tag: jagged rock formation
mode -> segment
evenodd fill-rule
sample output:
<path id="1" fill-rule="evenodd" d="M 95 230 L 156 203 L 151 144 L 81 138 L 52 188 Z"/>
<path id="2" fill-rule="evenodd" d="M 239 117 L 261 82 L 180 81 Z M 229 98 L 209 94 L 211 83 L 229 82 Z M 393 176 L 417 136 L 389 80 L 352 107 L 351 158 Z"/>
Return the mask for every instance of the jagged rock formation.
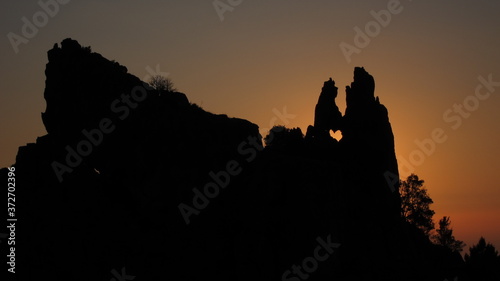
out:
<path id="1" fill-rule="evenodd" d="M 336 131 L 340 129 L 341 121 L 342 116 L 338 108 L 335 103 L 335 99 L 337 95 L 338 88 L 335 86 L 335 82 L 330 78 L 329 80 L 324 83 L 322 90 L 319 97 L 318 102 L 315 108 L 315 118 L 314 122 L 315 136 L 319 138 L 328 138 L 330 130 Z"/>
<path id="2" fill-rule="evenodd" d="M 335 103 L 337 88 L 331 78 L 325 82 L 316 107 L 315 114 L 314 126 L 309 126 L 306 136 L 306 140 L 313 141 L 314 145 L 324 144 L 326 140 L 330 140 L 330 145 L 322 146 L 322 149 L 334 149 L 334 157 L 338 159 L 345 171 L 343 176 L 351 176 L 350 182 L 357 182 L 357 189 L 364 189 L 363 193 L 381 204 L 377 209 L 384 208 L 386 214 L 382 217 L 392 216 L 399 217 L 400 202 L 397 184 L 390 180 L 399 178 L 394 146 L 394 138 L 388 116 L 387 110 L 374 95 L 375 83 L 373 78 L 364 68 L 356 67 L 354 71 L 354 81 L 351 85 L 346 87 L 346 111 L 343 117 Z M 339 129 L 343 133 L 340 143 L 336 146 L 330 134 L 330 130 L 335 131 Z M 359 177 L 360 173 L 364 177 Z M 361 181 L 366 178 L 366 182 Z"/>
<path id="3" fill-rule="evenodd" d="M 305 139 L 299 129 L 276 132 L 275 141 L 263 149 L 257 126 L 245 120 L 210 113 L 189 102 L 184 94 L 177 92 L 160 95 L 121 66 L 84 47 L 68 38 L 48 52 L 45 97 L 48 109 L 42 115 L 48 134 L 19 149 L 16 161 L 18 225 L 18 276 L 24 280 L 34 280 L 47 275 L 53 280 L 109 280 L 124 268 L 139 280 L 359 280 L 382 278 L 386 280 L 443 280 L 443 273 L 430 243 L 413 232 L 399 217 L 399 193 L 385 177 L 387 171 L 398 177 L 393 137 L 386 108 L 374 97 L 374 80 L 363 68 L 356 68 L 353 83 L 347 89 L 347 109 L 343 117 L 335 104 L 337 89 L 332 80 L 325 82 L 316 109 L 316 119 Z M 319 244 L 324 260 L 309 261 L 309 268 L 297 273 L 295 265 L 303 266 L 308 257 L 314 257 Z M 329 131 L 339 129 L 344 133 L 341 142 L 328 141 Z M 340 244 L 333 249 L 323 245 L 328 242 Z M 7 171 L 3 169 L 0 175 L 4 179 Z"/>

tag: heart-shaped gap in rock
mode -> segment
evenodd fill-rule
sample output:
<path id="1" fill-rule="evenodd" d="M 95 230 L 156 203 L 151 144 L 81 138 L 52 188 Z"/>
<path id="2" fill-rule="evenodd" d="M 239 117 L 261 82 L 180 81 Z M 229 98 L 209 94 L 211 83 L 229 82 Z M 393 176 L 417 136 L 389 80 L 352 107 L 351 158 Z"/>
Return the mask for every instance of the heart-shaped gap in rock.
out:
<path id="1" fill-rule="evenodd" d="M 342 134 L 340 130 L 337 130 L 334 134 L 333 130 L 330 130 L 330 136 L 334 138 L 338 141 L 340 141 L 342 138 Z"/>

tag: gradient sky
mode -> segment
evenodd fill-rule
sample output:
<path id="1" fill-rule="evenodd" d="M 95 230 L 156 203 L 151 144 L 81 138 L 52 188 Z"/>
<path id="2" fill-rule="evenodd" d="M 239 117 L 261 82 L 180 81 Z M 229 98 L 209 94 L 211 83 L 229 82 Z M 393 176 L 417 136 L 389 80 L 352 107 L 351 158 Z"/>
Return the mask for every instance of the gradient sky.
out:
<path id="1" fill-rule="evenodd" d="M 401 178 L 413 172 L 425 181 L 431 197 L 436 221 L 443 216 L 451 216 L 455 237 L 468 243 L 465 252 L 483 236 L 500 250 L 500 183 L 496 174 L 500 169 L 500 128 L 500 85 L 487 98 L 488 88 L 481 88 L 482 101 L 474 97 L 480 76 L 500 82 L 500 1 L 484 0 L 401 1 L 398 10 L 384 26 L 361 48 L 347 61 L 339 46 L 343 42 L 355 46 L 355 26 L 362 30 L 374 20 L 371 11 L 387 10 L 392 1 L 261 0 L 220 2 L 237 4 L 220 17 L 211 0 L 139 1 L 126 0 L 74 1 L 59 5 L 59 10 L 15 53 L 7 35 L 12 32 L 22 37 L 23 16 L 33 23 L 33 15 L 42 10 L 37 1 L 8 1 L 0 2 L 1 33 L 0 49 L 0 167 L 14 164 L 18 148 L 46 133 L 39 114 L 45 110 L 44 91 L 46 52 L 65 38 L 70 37 L 128 68 L 129 72 L 143 79 L 148 77 L 150 69 L 168 74 L 177 88 L 188 96 L 189 100 L 209 111 L 247 119 L 259 125 L 263 130 L 277 124 L 306 129 L 313 121 L 314 108 L 323 82 L 332 76 L 339 88 L 337 103 L 342 113 L 345 108 L 345 86 L 352 82 L 354 66 L 364 66 L 376 79 L 376 94 L 387 108 L 394 133 Z M 431 138 L 435 128 L 443 130 L 446 139 L 425 155 L 415 142 Z M 282 112 L 285 107 L 287 113 L 296 117 L 285 122 L 276 118 L 276 110 Z M 453 107 L 467 102 L 462 117 Z M 413 165 L 413 169 L 401 164 L 405 161 Z"/>

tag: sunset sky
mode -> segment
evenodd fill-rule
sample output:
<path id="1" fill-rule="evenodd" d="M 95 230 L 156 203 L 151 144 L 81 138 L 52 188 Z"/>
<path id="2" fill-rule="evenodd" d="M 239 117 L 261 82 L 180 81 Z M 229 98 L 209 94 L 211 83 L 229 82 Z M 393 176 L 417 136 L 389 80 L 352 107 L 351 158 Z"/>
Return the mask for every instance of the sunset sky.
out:
<path id="1" fill-rule="evenodd" d="M 190 100 L 211 112 L 247 119 L 259 125 L 263 133 L 274 124 L 299 127 L 305 132 L 308 125 L 313 123 L 314 110 L 323 82 L 332 76 L 339 88 L 337 103 L 341 111 L 345 110 L 345 86 L 352 82 L 354 66 L 363 66 L 376 79 L 376 94 L 388 109 L 394 134 L 401 177 L 414 173 L 424 180 L 434 204 L 436 222 L 443 216 L 450 216 L 456 238 L 467 242 L 465 252 L 483 236 L 500 250 L 500 181 L 497 177 L 500 170 L 500 51 L 500 1 L 488 0 L 397 1 L 255 0 L 206 0 L 141 1 L 121 0 L 86 1 L 40 0 L 41 3 L 58 3 L 48 6 L 49 16 L 37 1 L 9 1 L 0 2 L 1 25 L 0 58 L 0 168 L 13 164 L 19 147 L 35 141 L 37 137 L 47 134 L 40 118 L 46 104 L 43 97 L 47 51 L 69 36 L 111 60 L 116 60 L 141 79 L 147 79 L 152 72 L 167 73 L 179 91 L 184 92 Z M 38 30 L 23 29 L 24 17 L 31 23 L 38 23 Z M 347 57 L 339 46 L 348 46 L 353 53 Z M 285 109 L 290 118 L 281 120 L 276 112 L 283 114 Z M 436 141 L 424 141 L 440 133 Z M 426 143 L 424 150 L 416 143 Z"/>

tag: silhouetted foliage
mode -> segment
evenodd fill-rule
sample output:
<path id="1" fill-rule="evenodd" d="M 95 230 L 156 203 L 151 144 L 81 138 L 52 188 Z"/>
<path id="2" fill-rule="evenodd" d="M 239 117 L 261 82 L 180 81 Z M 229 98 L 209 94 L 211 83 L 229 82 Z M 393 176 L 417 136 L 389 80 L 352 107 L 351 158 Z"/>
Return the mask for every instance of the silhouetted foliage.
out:
<path id="1" fill-rule="evenodd" d="M 264 139 L 266 146 L 281 145 L 294 145 L 299 143 L 303 141 L 304 136 L 300 128 L 293 128 L 289 129 L 281 125 L 277 125 L 272 128 L 269 133 Z"/>
<path id="2" fill-rule="evenodd" d="M 449 217 L 444 216 L 439 222 L 439 228 L 436 230 L 437 234 L 432 236 L 434 242 L 438 245 L 444 246 L 454 252 L 461 252 L 465 246 L 465 242 L 458 240 L 457 241 L 453 235 L 453 231 L 450 226 L 451 222 Z"/>
<path id="3" fill-rule="evenodd" d="M 481 237 L 477 245 L 473 245 L 473 246 L 469 248 L 469 253 L 464 255 L 465 261 L 468 273 L 469 273 L 471 280 L 500 280 L 500 256 L 498 252 L 492 244 L 486 242 L 485 238 Z"/>
<path id="4" fill-rule="evenodd" d="M 161 75 L 155 75 L 150 78 L 149 83 L 154 89 L 160 91 L 173 92 L 177 90 L 174 86 L 174 84 L 170 78 L 165 77 Z"/>
<path id="5" fill-rule="evenodd" d="M 434 228 L 434 224 L 432 218 L 435 213 L 429 206 L 434 202 L 427 193 L 427 189 L 423 185 L 425 180 L 420 180 L 416 174 L 412 174 L 405 179 L 407 180 L 400 182 L 401 205 L 402 216 L 410 223 L 416 226 L 420 229 L 427 235 Z"/>
<path id="6" fill-rule="evenodd" d="M 469 254 L 465 254 L 465 260 L 468 265 L 474 264 L 485 264 L 497 262 L 500 257 L 498 252 L 495 248 L 491 243 L 486 243 L 485 238 L 481 237 L 477 245 L 473 245 L 473 246 L 469 248 Z"/>

